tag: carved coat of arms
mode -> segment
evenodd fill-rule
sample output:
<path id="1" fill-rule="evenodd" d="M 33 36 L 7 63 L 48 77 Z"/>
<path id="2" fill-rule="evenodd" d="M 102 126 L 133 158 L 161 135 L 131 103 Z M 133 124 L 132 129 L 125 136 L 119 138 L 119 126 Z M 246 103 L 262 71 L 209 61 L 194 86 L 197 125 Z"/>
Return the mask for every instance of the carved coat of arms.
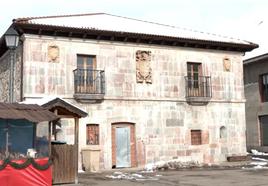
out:
<path id="1" fill-rule="evenodd" d="M 225 71 L 229 72 L 231 69 L 231 62 L 229 58 L 225 58 L 223 59 L 223 63 L 224 71 Z"/>
<path id="2" fill-rule="evenodd" d="M 136 53 L 136 81 L 139 83 L 143 83 L 145 81 L 147 83 L 152 83 L 152 77 L 151 60 L 151 51 L 144 51 L 138 50 Z"/>
<path id="3" fill-rule="evenodd" d="M 48 47 L 48 61 L 51 62 L 59 62 L 59 47 L 55 45 L 52 45 Z"/>

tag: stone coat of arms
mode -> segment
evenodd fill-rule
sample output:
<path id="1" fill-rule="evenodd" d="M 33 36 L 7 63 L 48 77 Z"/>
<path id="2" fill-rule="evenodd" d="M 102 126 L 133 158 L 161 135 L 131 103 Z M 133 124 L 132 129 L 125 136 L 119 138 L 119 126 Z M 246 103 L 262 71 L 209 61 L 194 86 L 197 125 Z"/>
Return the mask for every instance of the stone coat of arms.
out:
<path id="1" fill-rule="evenodd" d="M 51 62 L 59 62 L 59 47 L 56 45 L 51 45 L 49 46 L 48 47 L 48 61 Z"/>
<path id="2" fill-rule="evenodd" d="M 152 83 L 152 77 L 151 60 L 151 51 L 144 51 L 138 50 L 136 53 L 136 79 L 137 83 L 143 83 L 145 81 L 147 83 Z"/>

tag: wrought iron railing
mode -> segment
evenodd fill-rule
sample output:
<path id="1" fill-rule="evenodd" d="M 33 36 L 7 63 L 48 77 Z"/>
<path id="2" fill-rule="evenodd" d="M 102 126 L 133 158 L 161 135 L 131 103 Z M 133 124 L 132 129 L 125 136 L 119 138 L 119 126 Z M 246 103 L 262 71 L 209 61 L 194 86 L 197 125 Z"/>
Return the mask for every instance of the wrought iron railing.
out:
<path id="1" fill-rule="evenodd" d="M 105 92 L 105 75 L 104 70 L 100 70 L 84 69 L 76 69 L 72 72 L 74 72 L 74 86 L 75 94 L 104 94 Z"/>
<path id="2" fill-rule="evenodd" d="M 210 76 L 185 76 L 186 92 L 186 98 L 194 97 L 198 97 L 203 98 L 201 97 L 207 98 L 211 98 L 212 96 L 211 78 Z"/>

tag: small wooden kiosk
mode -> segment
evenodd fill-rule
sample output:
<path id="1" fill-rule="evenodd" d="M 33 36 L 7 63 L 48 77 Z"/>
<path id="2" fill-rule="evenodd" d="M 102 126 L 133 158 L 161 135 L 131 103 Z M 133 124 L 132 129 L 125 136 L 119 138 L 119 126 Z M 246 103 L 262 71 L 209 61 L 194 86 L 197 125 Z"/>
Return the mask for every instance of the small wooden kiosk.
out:
<path id="1" fill-rule="evenodd" d="M 37 105 L 31 104 L 5 103 L 0 103 L 0 185 L 11 186 L 17 185 L 24 186 L 48 186 L 52 184 L 51 161 L 49 157 L 49 142 L 50 137 L 48 134 L 48 123 L 58 120 L 58 116 L 44 108 Z M 41 124 L 45 126 L 46 131 L 42 130 L 48 135 L 44 136 L 38 137 L 37 133 L 37 127 L 42 125 Z M 38 131 L 41 135 L 42 132 Z"/>
<path id="2" fill-rule="evenodd" d="M 51 144 L 51 155 L 53 159 L 53 184 L 74 183 L 78 183 L 78 155 L 79 133 L 79 118 L 88 116 L 86 112 L 71 104 L 59 98 L 54 98 L 41 106 L 56 114 L 60 118 L 73 118 L 75 126 L 74 127 L 74 145 L 68 144 Z M 56 129 L 56 123 L 53 124 L 52 129 Z"/>

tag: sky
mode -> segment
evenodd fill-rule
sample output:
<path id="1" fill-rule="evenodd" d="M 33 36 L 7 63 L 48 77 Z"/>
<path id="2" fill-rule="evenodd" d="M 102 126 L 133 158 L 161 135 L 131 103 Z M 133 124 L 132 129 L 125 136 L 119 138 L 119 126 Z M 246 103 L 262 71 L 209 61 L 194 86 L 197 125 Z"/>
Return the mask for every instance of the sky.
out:
<path id="1" fill-rule="evenodd" d="M 122 16 L 161 23 L 197 30 L 245 40 L 259 44 L 260 47 L 252 52 L 246 53 L 245 58 L 248 58 L 268 52 L 268 38 L 266 35 L 268 31 L 268 2 L 267 0 L 5 0 L 1 2 L 0 23 L 0 35 L 2 36 L 7 29 L 12 23 L 12 19 L 22 17 L 59 15 L 89 13 L 102 12 Z"/>

